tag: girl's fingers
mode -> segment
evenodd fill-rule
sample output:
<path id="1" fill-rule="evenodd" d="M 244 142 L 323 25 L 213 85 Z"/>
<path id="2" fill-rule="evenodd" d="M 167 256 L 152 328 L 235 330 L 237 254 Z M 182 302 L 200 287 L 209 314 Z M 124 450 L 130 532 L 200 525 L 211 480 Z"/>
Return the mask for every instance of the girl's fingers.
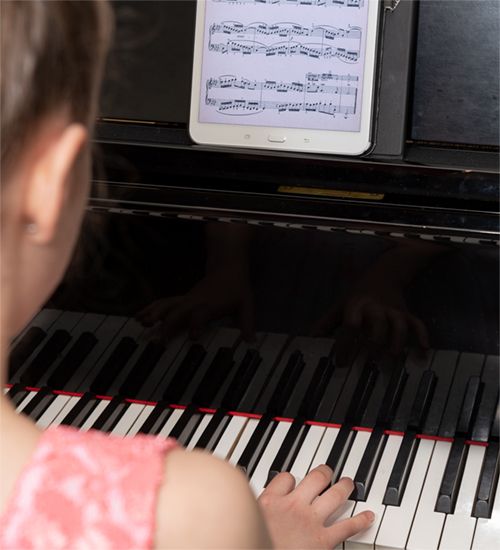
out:
<path id="1" fill-rule="evenodd" d="M 365 511 L 350 518 L 335 523 L 330 527 L 326 528 L 328 532 L 328 539 L 332 549 L 340 542 L 345 540 L 371 526 L 376 516 L 370 511 Z"/>
<path id="2" fill-rule="evenodd" d="M 339 508 L 347 499 L 354 489 L 354 485 L 352 479 L 346 477 L 339 480 L 339 482 L 334 485 L 314 500 L 312 505 L 319 517 L 325 520 Z"/>
<path id="3" fill-rule="evenodd" d="M 328 487 L 331 482 L 333 473 L 332 469 L 325 464 L 322 464 L 310 471 L 298 485 L 295 491 L 296 498 L 303 500 L 309 504 L 325 489 Z"/>
<path id="4" fill-rule="evenodd" d="M 293 475 L 287 472 L 282 472 L 273 478 L 261 496 L 267 495 L 284 496 L 288 495 L 295 487 L 295 479 Z"/>

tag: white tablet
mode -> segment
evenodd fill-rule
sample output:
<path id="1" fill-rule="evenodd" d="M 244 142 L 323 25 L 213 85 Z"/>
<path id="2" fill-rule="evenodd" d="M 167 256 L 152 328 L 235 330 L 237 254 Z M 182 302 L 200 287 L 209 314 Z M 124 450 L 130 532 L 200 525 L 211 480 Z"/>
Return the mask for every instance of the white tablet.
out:
<path id="1" fill-rule="evenodd" d="M 360 155 L 370 148 L 380 0 L 198 0 L 197 6 L 194 62 L 189 131 L 193 140 L 201 144 L 262 148 L 350 155 Z"/>

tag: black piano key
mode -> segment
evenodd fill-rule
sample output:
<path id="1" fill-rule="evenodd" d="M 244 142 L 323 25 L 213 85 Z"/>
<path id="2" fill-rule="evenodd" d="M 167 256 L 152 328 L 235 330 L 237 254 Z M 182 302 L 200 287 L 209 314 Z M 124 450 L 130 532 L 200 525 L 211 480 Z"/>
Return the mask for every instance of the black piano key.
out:
<path id="1" fill-rule="evenodd" d="M 153 435 L 157 435 L 169 417 L 172 413 L 173 409 L 169 407 L 167 403 L 163 402 L 158 402 L 154 409 L 145 421 L 139 430 L 139 433 L 149 434 Z"/>
<path id="2" fill-rule="evenodd" d="M 142 352 L 124 381 L 119 388 L 119 394 L 125 397 L 132 398 L 136 398 L 142 384 L 152 371 L 165 351 L 165 346 L 158 342 L 149 342 Z"/>
<path id="3" fill-rule="evenodd" d="M 357 398 L 354 397 L 367 373 L 367 366 L 371 365 L 371 362 L 361 357 L 356 360 L 350 367 L 337 368 L 335 373 L 344 373 L 342 389 L 338 395 L 331 416 L 325 419 L 335 424 L 344 424 Z"/>
<path id="4" fill-rule="evenodd" d="M 187 431 L 185 434 L 184 432 L 191 420 L 197 414 L 198 408 L 196 405 L 191 404 L 185 409 L 180 417 L 170 432 L 169 437 L 175 438 L 179 444 L 183 445 L 186 440 L 188 436 Z M 183 435 L 181 443 L 181 435 Z"/>
<path id="5" fill-rule="evenodd" d="M 294 421 L 289 429 L 281 446 L 269 470 L 266 486 L 270 483 L 275 476 L 284 471 L 289 471 L 294 461 L 307 434 L 309 427 L 300 420 L 298 421 Z"/>
<path id="6" fill-rule="evenodd" d="M 236 373 L 228 389 L 221 402 L 221 408 L 229 411 L 236 410 L 242 401 L 245 395 L 250 389 L 251 383 L 262 360 L 258 350 L 252 349 L 246 352 L 244 357 L 236 372 Z M 257 396 L 254 397 L 256 402 Z"/>
<path id="7" fill-rule="evenodd" d="M 456 433 L 464 436 L 471 433 L 472 425 L 478 406 L 482 390 L 482 384 L 478 375 L 470 378 L 468 383 L 460 412 L 460 415 L 457 424 Z"/>
<path id="8" fill-rule="evenodd" d="M 273 434 L 279 422 L 273 421 L 273 415 L 266 415 L 260 419 L 255 429 L 238 462 L 238 467 L 244 471 L 248 477 L 251 477 L 259 460 L 263 453 L 266 445 Z"/>
<path id="9" fill-rule="evenodd" d="M 283 411 L 292 391 L 296 384 L 305 365 L 302 353 L 296 349 L 290 356 L 267 406 L 266 412 L 260 420 L 238 462 L 238 466 L 248 474 L 249 478 L 253 473 L 253 471 L 277 425 L 272 419 Z"/>
<path id="10" fill-rule="evenodd" d="M 37 392 L 37 394 L 31 400 L 24 408 L 22 412 L 27 415 L 32 417 L 32 418 L 36 419 L 36 415 L 40 413 L 40 407 L 47 403 L 47 399 L 55 398 L 55 394 L 53 394 L 49 388 L 43 388 Z"/>
<path id="11" fill-rule="evenodd" d="M 18 342 L 17 342 L 9 356 L 9 376 L 13 377 L 36 349 L 46 337 L 47 335 L 45 331 L 38 327 L 30 327 Z"/>
<path id="12" fill-rule="evenodd" d="M 165 391 L 164 390 L 163 401 L 174 404 L 178 403 L 180 401 L 195 373 L 200 366 L 206 356 L 206 352 L 203 346 L 199 344 L 193 344 L 190 348 L 187 353 Z"/>
<path id="13" fill-rule="evenodd" d="M 384 433 L 384 427 L 380 426 L 376 426 L 370 435 L 370 437 L 359 466 L 354 478 L 354 490 L 349 499 L 359 501 L 366 501 L 368 494 L 385 446 L 386 440 Z"/>
<path id="14" fill-rule="evenodd" d="M 419 441 L 416 436 L 421 430 L 426 419 L 432 399 L 436 381 L 436 376 L 434 372 L 429 370 L 423 373 L 419 385 L 410 414 L 408 429 L 404 436 L 390 476 L 383 500 L 383 504 L 388 505 L 399 506 L 403 497 L 409 474 L 413 465 L 414 458 L 418 447 Z"/>
<path id="15" fill-rule="evenodd" d="M 68 381 L 74 373 L 81 365 L 98 342 L 96 337 L 91 332 L 83 332 L 76 341 L 48 379 L 47 386 L 54 389 L 64 390 Z"/>
<path id="16" fill-rule="evenodd" d="M 175 437 L 177 441 L 180 445 L 184 446 L 188 445 L 191 439 L 199 425 L 204 415 L 200 412 L 194 411 L 193 413 L 189 413 L 185 426 L 181 433 L 177 436 L 170 433 L 168 437 Z"/>
<path id="17" fill-rule="evenodd" d="M 193 395 L 192 402 L 200 407 L 210 407 L 220 387 L 229 374 L 234 364 L 233 351 L 231 348 L 223 347 L 218 350 L 215 356 L 200 382 L 198 387 Z"/>
<path id="18" fill-rule="evenodd" d="M 53 334 L 34 358 L 20 377 L 20 381 L 27 386 L 36 386 L 41 377 L 51 366 L 69 342 L 71 340 L 71 336 L 69 332 L 60 328 Z"/>
<path id="19" fill-rule="evenodd" d="M 196 443 L 195 447 L 204 449 L 208 451 L 213 451 L 217 445 L 225 429 L 229 423 L 231 418 L 225 411 L 220 409 L 214 415 Z"/>
<path id="20" fill-rule="evenodd" d="M 353 441 L 354 437 L 353 427 L 362 416 L 366 407 L 377 378 L 378 372 L 375 366 L 371 361 L 367 361 L 356 386 L 350 406 L 346 416 L 346 420 L 340 429 L 327 459 L 326 464 L 333 470 L 332 483 L 336 482 L 344 465 Z"/>
<path id="21" fill-rule="evenodd" d="M 26 387 L 22 384 L 14 384 L 9 390 L 6 395 L 11 401 L 15 409 L 28 394 L 30 392 L 24 388 Z"/>
<path id="22" fill-rule="evenodd" d="M 427 435 L 438 435 L 439 429 L 447 401 L 447 397 L 453 384 L 453 376 L 457 366 L 458 354 L 455 352 L 450 352 L 436 351 L 431 367 L 431 370 L 436 373 L 436 383 L 431 404 L 426 419 L 422 432 Z"/>
<path id="23" fill-rule="evenodd" d="M 417 431 L 422 429 L 426 418 L 429 411 L 433 396 L 436 383 L 436 376 L 434 372 L 429 370 L 422 374 L 417 393 L 411 411 L 408 426 L 409 428 Z"/>
<path id="24" fill-rule="evenodd" d="M 87 392 L 82 396 L 78 402 L 67 414 L 62 421 L 61 424 L 71 426 L 76 428 L 80 428 L 100 401 L 96 398 L 94 394 Z"/>
<path id="25" fill-rule="evenodd" d="M 493 441 L 488 446 L 486 450 L 479 479 L 478 486 L 473 507 L 472 516 L 478 518 L 491 518 L 494 500 L 499 480 L 499 445 L 498 441 Z"/>
<path id="26" fill-rule="evenodd" d="M 115 396 L 109 403 L 109 404 L 99 416 L 96 421 L 92 426 L 92 428 L 105 432 L 111 431 L 126 410 L 129 403 L 125 402 L 121 396 Z"/>
<path id="27" fill-rule="evenodd" d="M 445 470 L 439 491 L 435 509 L 436 512 L 440 512 L 448 514 L 452 514 L 454 510 L 465 466 L 467 455 L 468 447 L 465 443 L 465 439 L 460 437 L 455 439 L 450 450 Z"/>
<path id="28" fill-rule="evenodd" d="M 451 447 L 437 499 L 435 511 L 449 514 L 453 513 L 461 482 L 468 452 L 468 447 L 465 443 L 466 438 L 470 433 L 475 412 L 480 397 L 481 383 L 479 376 L 474 376 L 469 379 L 463 400 L 457 425 L 457 435 Z"/>
<path id="29" fill-rule="evenodd" d="M 219 349 L 194 392 L 192 402 L 181 416 L 173 428 L 169 436 L 175 438 L 180 445 L 187 445 L 197 428 L 202 417 L 198 410 L 201 406 L 210 407 L 221 385 L 234 365 L 233 352 L 231 348 L 224 347 Z"/>
<path id="30" fill-rule="evenodd" d="M 292 393 L 305 366 L 303 355 L 299 350 L 295 350 L 290 356 L 286 366 L 281 375 L 280 379 L 268 405 L 267 411 L 275 416 L 281 416 Z"/>
<path id="31" fill-rule="evenodd" d="M 307 420 L 313 420 L 315 417 L 322 401 L 325 396 L 326 389 L 335 369 L 335 365 L 331 357 L 322 357 L 319 361 L 300 406 L 298 416 Z"/>
<path id="32" fill-rule="evenodd" d="M 102 368 L 90 386 L 90 391 L 96 394 L 105 395 L 109 390 L 109 388 L 115 378 L 123 369 L 133 353 L 137 349 L 138 345 L 131 337 L 123 337 L 104 364 Z"/>
<path id="33" fill-rule="evenodd" d="M 471 377 L 479 377 L 484 361 L 484 356 L 478 354 L 466 353 L 462 353 L 459 360 L 442 419 L 439 428 L 438 436 L 443 437 L 453 437 L 458 430 L 457 425 L 461 414 L 462 398 L 465 394 Z"/>
<path id="34" fill-rule="evenodd" d="M 483 383 L 483 390 L 476 418 L 472 432 L 471 439 L 475 441 L 488 442 L 499 397 L 499 372 L 498 357 L 488 357 L 484 367 L 481 379 Z"/>
<path id="35" fill-rule="evenodd" d="M 401 398 L 408 375 L 404 367 L 398 369 L 393 372 L 385 393 L 376 422 L 376 425 L 370 436 L 368 443 L 354 478 L 354 491 L 350 498 L 359 501 L 366 501 L 385 446 L 386 438 L 383 431 L 390 426 L 395 415 Z"/>
<path id="36" fill-rule="evenodd" d="M 394 370 L 384 395 L 384 397 L 377 417 L 376 424 L 388 429 L 396 413 L 408 376 L 408 375 L 404 367 Z"/>
<path id="37" fill-rule="evenodd" d="M 298 414 L 298 418 L 293 422 L 283 441 L 277 454 L 270 468 L 266 485 L 279 473 L 290 469 L 298 453 L 300 446 L 307 434 L 309 427 L 304 424 L 307 419 L 313 419 L 317 412 L 329 382 L 334 370 L 334 364 L 330 357 L 322 357 L 319 361 L 308 386 L 301 403 Z"/>
<path id="38" fill-rule="evenodd" d="M 238 367 L 233 379 L 221 401 L 221 407 L 214 415 L 200 437 L 196 444 L 196 448 L 203 448 L 209 451 L 214 449 L 230 419 L 226 413 L 233 410 L 236 410 L 247 392 L 258 367 L 262 360 L 257 350 L 248 350 L 243 359 Z"/>
<path id="39" fill-rule="evenodd" d="M 412 431 L 405 433 L 394 464 L 383 499 L 383 505 L 400 506 L 404 493 L 408 479 L 418 447 L 419 440 L 416 437 L 416 432 Z"/>

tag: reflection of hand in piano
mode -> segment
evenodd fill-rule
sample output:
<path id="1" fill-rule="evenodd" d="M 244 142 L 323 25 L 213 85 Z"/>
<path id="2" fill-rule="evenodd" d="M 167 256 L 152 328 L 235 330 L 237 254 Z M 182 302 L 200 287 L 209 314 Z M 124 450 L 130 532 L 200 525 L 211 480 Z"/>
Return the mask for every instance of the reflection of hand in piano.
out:
<path id="1" fill-rule="evenodd" d="M 229 315 L 234 317 L 245 339 L 252 340 L 254 328 L 252 291 L 248 266 L 248 246 L 250 238 L 250 228 L 246 226 L 237 226 L 230 224 L 208 224 L 207 229 L 207 266 L 205 276 L 183 296 L 175 296 L 159 299 L 146 307 L 136 315 L 138 321 L 147 327 L 155 326 L 159 339 L 164 340 L 180 332 L 187 330 L 192 338 L 198 338 L 210 322 Z"/>
<path id="2" fill-rule="evenodd" d="M 388 350 L 394 355 L 400 354 L 406 346 L 414 343 L 424 350 L 430 348 L 428 329 L 421 319 L 409 310 L 405 297 L 405 288 L 416 276 L 419 270 L 442 250 L 438 247 L 424 243 L 425 245 L 397 247 L 391 248 L 380 256 L 353 284 L 352 288 L 340 302 L 333 305 L 317 322 L 311 332 L 317 335 L 331 334 L 335 329 L 339 329 L 337 337 L 337 359 L 341 362 L 347 361 L 360 346 L 368 344 L 371 348 Z M 400 265 L 404 264 L 404 269 L 394 270 L 394 261 Z M 403 261 L 408 257 L 408 262 Z"/>
<path id="3" fill-rule="evenodd" d="M 185 330 L 189 332 L 191 338 L 197 339 L 211 321 L 219 319 L 228 315 L 235 315 L 245 339 L 251 339 L 253 332 L 253 307 L 252 294 L 248 274 L 239 266 L 234 266 L 230 269 L 222 270 L 208 274 L 200 281 L 184 296 L 176 296 L 160 299 L 152 303 L 137 314 L 137 319 L 146 326 L 151 326 L 155 325 L 156 337 L 161 340 L 165 340 Z"/>

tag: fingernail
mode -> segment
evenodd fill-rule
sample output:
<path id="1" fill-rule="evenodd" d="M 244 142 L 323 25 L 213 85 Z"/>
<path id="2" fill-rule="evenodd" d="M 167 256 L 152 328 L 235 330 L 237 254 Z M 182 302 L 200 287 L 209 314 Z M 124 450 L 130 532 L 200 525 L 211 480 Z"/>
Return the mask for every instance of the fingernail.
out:
<path id="1" fill-rule="evenodd" d="M 367 513 L 368 519 L 372 524 L 375 519 L 375 514 L 373 512 L 369 511 Z"/>
<path id="2" fill-rule="evenodd" d="M 351 478 L 347 477 L 343 477 L 338 481 L 343 482 L 341 481 L 350 482 L 348 483 L 353 484 L 353 480 Z"/>

